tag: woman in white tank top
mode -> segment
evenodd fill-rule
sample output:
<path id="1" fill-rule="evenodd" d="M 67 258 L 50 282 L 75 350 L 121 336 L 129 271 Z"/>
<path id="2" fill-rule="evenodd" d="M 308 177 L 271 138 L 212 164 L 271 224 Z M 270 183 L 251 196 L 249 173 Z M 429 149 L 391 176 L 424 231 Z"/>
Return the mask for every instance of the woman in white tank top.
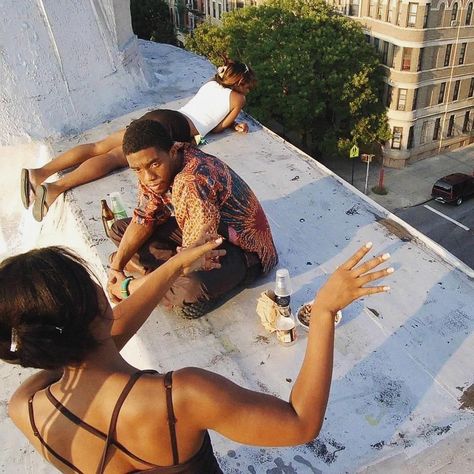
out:
<path id="1" fill-rule="evenodd" d="M 227 128 L 231 128 L 240 133 L 248 133 L 248 125 L 244 122 L 235 122 L 246 101 L 246 96 L 256 83 L 255 74 L 249 66 L 243 63 L 228 60 L 225 65 L 220 67 L 212 80 L 202 86 L 195 96 L 184 106 L 177 111 L 160 109 L 149 112 L 137 120 L 149 119 L 158 121 L 166 128 L 174 141 L 196 142 L 209 133 L 218 133 Z M 116 169 L 129 166 L 122 151 L 122 141 L 125 128 L 98 142 L 80 145 L 60 155 L 39 169 L 21 169 L 21 197 L 25 209 L 33 203 L 33 217 L 40 222 L 47 212 L 49 207 L 60 194 L 72 188 L 95 180 Z M 47 178 L 56 173 L 77 165 L 73 171 L 64 175 L 55 182 L 43 183 Z"/>

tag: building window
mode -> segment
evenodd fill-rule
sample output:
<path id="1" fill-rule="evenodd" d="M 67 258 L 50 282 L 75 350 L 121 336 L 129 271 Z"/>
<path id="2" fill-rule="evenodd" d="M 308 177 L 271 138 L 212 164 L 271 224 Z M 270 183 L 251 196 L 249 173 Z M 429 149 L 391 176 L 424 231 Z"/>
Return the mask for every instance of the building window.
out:
<path id="1" fill-rule="evenodd" d="M 371 36 L 367 34 L 363 35 L 365 36 L 366 42 L 370 44 L 371 38 Z"/>
<path id="2" fill-rule="evenodd" d="M 369 5 L 369 15 L 370 17 L 375 18 L 376 13 L 377 11 L 378 1 L 376 0 L 370 0 Z"/>
<path id="3" fill-rule="evenodd" d="M 471 78 L 469 90 L 468 95 L 468 97 L 472 97 L 474 93 L 474 77 L 472 78 Z"/>
<path id="4" fill-rule="evenodd" d="M 401 145 L 403 128 L 401 127 L 394 127 L 393 130 L 391 148 L 394 149 L 401 149 Z"/>
<path id="5" fill-rule="evenodd" d="M 470 111 L 466 111 L 464 118 L 463 127 L 462 132 L 465 133 L 470 131 Z"/>
<path id="6" fill-rule="evenodd" d="M 424 48 L 420 48 L 419 53 L 418 60 L 417 71 L 421 71 L 422 69 L 423 62 Z"/>
<path id="7" fill-rule="evenodd" d="M 414 27 L 416 26 L 416 22 L 417 10 L 418 4 L 416 3 L 409 3 L 408 10 L 408 19 L 407 26 L 410 27 Z"/>
<path id="8" fill-rule="evenodd" d="M 397 26 L 401 26 L 402 22 L 402 15 L 401 0 L 398 1 L 397 16 Z"/>
<path id="9" fill-rule="evenodd" d="M 420 136 L 420 144 L 424 144 L 426 141 L 427 131 L 428 125 L 428 121 L 424 121 L 422 125 Z"/>
<path id="10" fill-rule="evenodd" d="M 465 55 L 467 44 L 468 43 L 462 43 L 461 45 L 459 59 L 458 64 L 461 65 L 464 63 Z"/>
<path id="11" fill-rule="evenodd" d="M 446 47 L 444 62 L 444 67 L 449 66 L 451 51 L 452 48 L 452 44 L 447 44 Z"/>
<path id="12" fill-rule="evenodd" d="M 452 137 L 453 135 L 454 126 L 455 120 L 455 116 L 454 114 L 450 116 L 449 121 L 447 133 L 447 137 Z"/>
<path id="13" fill-rule="evenodd" d="M 382 52 L 382 63 L 386 65 L 388 65 L 388 57 L 389 45 L 390 43 L 386 41 L 383 41 Z"/>
<path id="14" fill-rule="evenodd" d="M 416 110 L 417 106 L 418 94 L 418 88 L 414 89 L 413 95 L 412 110 Z"/>
<path id="15" fill-rule="evenodd" d="M 351 0 L 349 7 L 349 16 L 359 16 L 359 0 Z"/>
<path id="16" fill-rule="evenodd" d="M 399 47 L 395 45 L 392 45 L 391 57 L 391 61 L 389 63 L 390 67 L 393 68 L 395 67 L 395 59 L 397 56 L 399 51 Z"/>
<path id="17" fill-rule="evenodd" d="M 460 82 L 462 81 L 456 79 L 453 91 L 453 96 L 452 100 L 455 101 L 458 99 L 459 94 Z"/>
<path id="18" fill-rule="evenodd" d="M 455 21 L 457 17 L 458 9 L 458 4 L 456 3 L 455 2 L 452 6 L 452 8 L 451 21 Z"/>
<path id="19" fill-rule="evenodd" d="M 392 100 L 393 90 L 392 86 L 391 86 L 387 84 L 386 100 L 385 103 L 386 107 L 389 108 L 391 104 Z"/>
<path id="20" fill-rule="evenodd" d="M 433 140 L 437 140 L 439 139 L 440 125 L 440 118 L 437 118 L 435 121 L 434 129 L 433 134 Z"/>
<path id="21" fill-rule="evenodd" d="M 211 2 L 213 3 L 212 14 L 213 17 L 216 18 L 217 10 L 216 6 L 216 2 L 215 1 Z"/>
<path id="22" fill-rule="evenodd" d="M 472 18 L 473 6 L 473 2 L 472 2 L 468 4 L 467 10 L 465 24 L 466 25 L 470 25 L 470 23 Z"/>
<path id="23" fill-rule="evenodd" d="M 427 28 L 428 23 L 428 19 L 430 11 L 430 7 L 431 5 L 429 3 L 425 5 L 425 9 L 423 23 L 423 28 Z"/>
<path id="24" fill-rule="evenodd" d="M 393 14 L 396 8 L 396 0 L 389 0 L 389 2 L 387 12 L 387 22 L 392 23 L 393 21 Z"/>
<path id="25" fill-rule="evenodd" d="M 374 38 L 374 46 L 378 53 L 379 49 L 379 45 L 380 41 L 379 38 Z"/>
<path id="26" fill-rule="evenodd" d="M 443 103 L 444 99 L 445 90 L 446 86 L 446 83 L 444 82 L 440 84 L 440 87 L 438 99 L 438 104 Z"/>
<path id="27" fill-rule="evenodd" d="M 400 68 L 404 71 L 408 70 L 409 71 L 411 67 L 411 62 L 412 48 L 404 48 L 403 51 L 402 64 L 402 68 Z"/>
<path id="28" fill-rule="evenodd" d="M 407 143 L 407 149 L 411 149 L 413 147 L 414 137 L 414 126 L 411 126 L 409 130 L 408 138 Z"/>
<path id="29" fill-rule="evenodd" d="M 407 89 L 399 89 L 399 92 L 397 106 L 397 110 L 399 110 L 404 111 L 406 107 Z"/>
<path id="30" fill-rule="evenodd" d="M 377 5 L 377 18 L 378 20 L 382 20 L 383 12 L 383 6 L 381 1 L 379 1 Z"/>

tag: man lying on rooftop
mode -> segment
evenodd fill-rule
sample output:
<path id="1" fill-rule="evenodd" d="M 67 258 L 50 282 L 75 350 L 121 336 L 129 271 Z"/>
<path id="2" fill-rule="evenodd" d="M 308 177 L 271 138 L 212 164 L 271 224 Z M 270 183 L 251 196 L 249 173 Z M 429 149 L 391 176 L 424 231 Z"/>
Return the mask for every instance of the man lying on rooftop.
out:
<path id="1" fill-rule="evenodd" d="M 179 315 L 192 318 L 201 316 L 213 308 L 220 299 L 239 286 L 250 282 L 276 265 L 278 259 L 270 228 L 264 212 L 256 196 L 245 182 L 221 160 L 187 144 L 172 142 L 166 130 L 159 123 L 148 120 L 134 121 L 126 130 L 123 141 L 123 151 L 131 168 L 138 176 L 139 202 L 132 219 L 122 219 L 112 226 L 111 237 L 118 246 L 117 252 L 112 256 L 109 277 L 109 293 L 119 299 L 135 287 L 125 275 L 124 270 L 146 274 L 152 271 L 175 254 L 179 247 L 187 247 L 197 241 L 206 229 L 210 235 L 219 234 L 226 239 L 223 244 L 226 254 L 222 260 L 220 269 L 197 272 L 178 278 L 163 299 L 163 305 L 174 308 Z M 122 281 L 122 293 L 113 295 L 117 281 Z"/>

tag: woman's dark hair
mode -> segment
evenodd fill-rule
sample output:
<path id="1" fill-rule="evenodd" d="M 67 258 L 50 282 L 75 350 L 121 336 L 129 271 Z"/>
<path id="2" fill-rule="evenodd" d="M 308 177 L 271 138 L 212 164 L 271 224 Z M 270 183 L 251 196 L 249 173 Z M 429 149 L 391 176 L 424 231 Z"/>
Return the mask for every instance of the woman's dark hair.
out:
<path id="1" fill-rule="evenodd" d="M 153 147 L 165 152 L 169 152 L 173 144 L 170 136 L 165 127 L 158 122 L 153 120 L 141 120 L 140 119 L 132 122 L 127 128 L 124 135 L 122 147 L 125 156 Z"/>
<path id="2" fill-rule="evenodd" d="M 217 73 L 214 77 L 214 80 L 224 87 L 233 89 L 237 86 L 244 85 L 248 85 L 251 89 L 255 87 L 256 83 L 256 77 L 254 71 L 247 64 L 226 59 L 224 66 L 219 67 Z"/>
<path id="3" fill-rule="evenodd" d="M 98 287 L 93 280 L 85 262 L 71 251 L 61 247 L 49 247 L 35 250 L 6 259 L 0 265 L 0 358 L 18 363 L 25 367 L 32 367 L 46 369 L 55 369 L 82 362 L 88 352 L 96 348 L 99 343 L 91 334 L 90 324 L 102 311 L 98 295 Z M 17 342 L 16 350 L 11 351 L 12 333 Z"/>

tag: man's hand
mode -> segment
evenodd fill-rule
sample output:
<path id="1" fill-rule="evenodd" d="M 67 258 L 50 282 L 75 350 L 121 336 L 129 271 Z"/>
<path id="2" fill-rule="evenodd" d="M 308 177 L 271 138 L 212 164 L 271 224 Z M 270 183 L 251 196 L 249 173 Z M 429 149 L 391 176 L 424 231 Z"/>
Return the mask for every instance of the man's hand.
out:
<path id="1" fill-rule="evenodd" d="M 107 289 L 109 296 L 114 303 L 118 303 L 122 300 L 121 289 L 121 285 L 122 281 L 126 278 L 126 276 L 123 271 L 114 270 L 110 267 L 108 276 Z"/>
<path id="2" fill-rule="evenodd" d="M 212 237 L 203 237 L 187 248 L 178 248 L 178 253 L 174 258 L 178 259 L 182 270 L 182 274 L 186 275 L 195 271 L 202 270 L 206 270 L 206 271 L 222 267 L 218 259 L 226 254 L 226 250 L 222 249 L 215 249 L 223 243 L 223 238 L 214 236 Z"/>

